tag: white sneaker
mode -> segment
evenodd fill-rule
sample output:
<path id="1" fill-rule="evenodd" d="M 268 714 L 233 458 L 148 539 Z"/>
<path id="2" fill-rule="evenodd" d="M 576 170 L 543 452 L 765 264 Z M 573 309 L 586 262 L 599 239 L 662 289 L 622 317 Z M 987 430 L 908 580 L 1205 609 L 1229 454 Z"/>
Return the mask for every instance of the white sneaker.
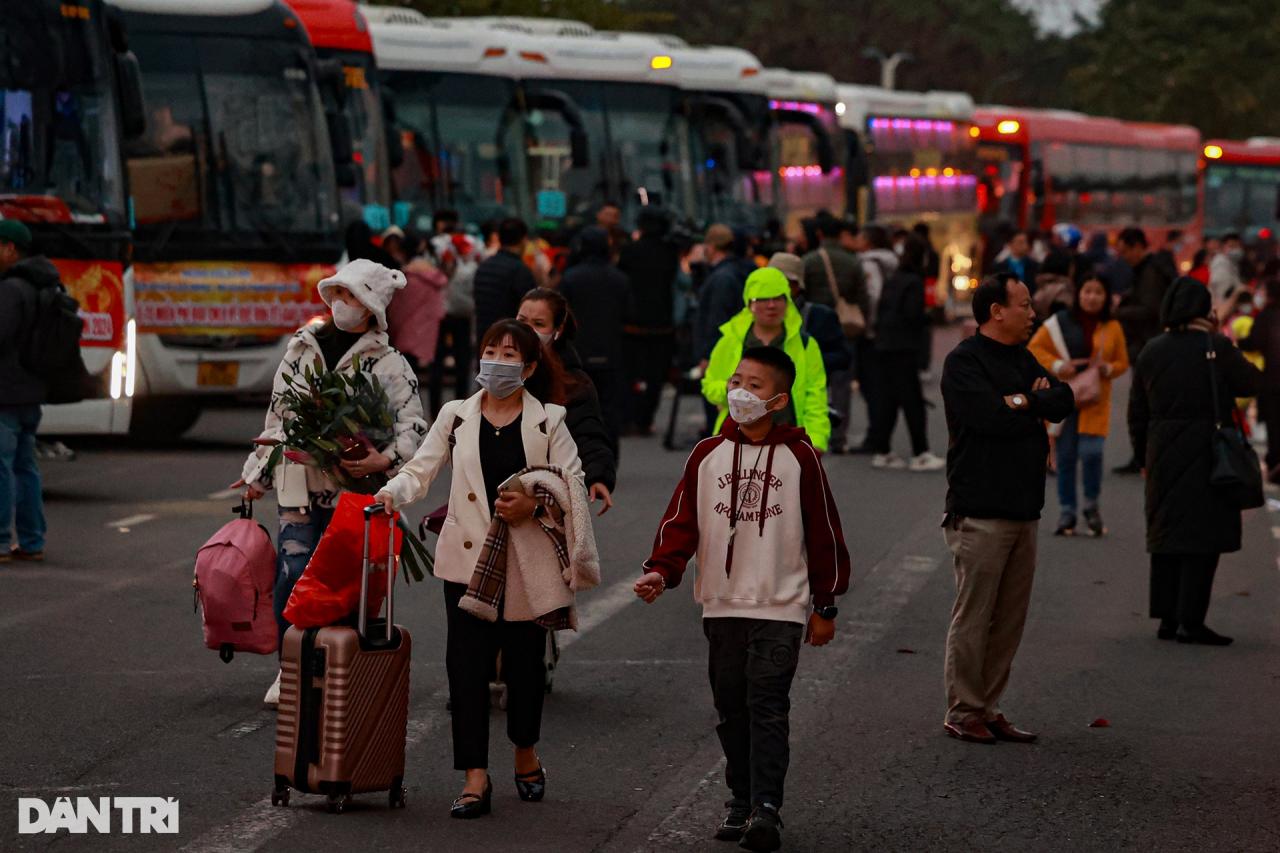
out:
<path id="1" fill-rule="evenodd" d="M 281 674 L 278 670 L 276 678 L 268 690 L 263 699 L 264 705 L 271 707 L 277 707 L 280 700 Z"/>
<path id="2" fill-rule="evenodd" d="M 871 463 L 874 468 L 899 470 L 905 468 L 907 463 L 895 454 L 891 452 L 884 454 L 875 454 L 872 458 Z"/>
<path id="3" fill-rule="evenodd" d="M 909 464 L 909 470 L 913 472 L 932 472 L 944 469 L 946 467 L 946 463 L 944 459 L 938 457 L 930 452 L 925 452 L 912 458 Z"/>

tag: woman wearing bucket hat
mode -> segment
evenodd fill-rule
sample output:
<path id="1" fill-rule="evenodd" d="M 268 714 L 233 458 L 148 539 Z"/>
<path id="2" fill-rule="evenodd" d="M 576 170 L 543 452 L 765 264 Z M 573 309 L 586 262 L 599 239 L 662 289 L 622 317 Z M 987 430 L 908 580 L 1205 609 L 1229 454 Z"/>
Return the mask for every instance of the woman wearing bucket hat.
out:
<path id="1" fill-rule="evenodd" d="M 414 454 L 427 432 L 416 377 L 407 360 L 388 343 L 386 310 L 395 293 L 406 285 L 404 274 L 367 259 L 357 259 L 318 284 L 318 294 L 332 312 L 330 318 L 313 320 L 294 334 L 276 373 L 271 402 L 260 439 L 284 439 L 283 423 L 292 415 L 281 403 L 281 395 L 289 388 L 286 377 L 301 377 L 307 369 L 351 372 L 357 356 L 361 370 L 374 376 L 386 392 L 395 423 L 393 442 L 360 459 L 341 463 L 350 476 L 361 477 L 380 472 L 396 473 Z M 282 614 L 292 588 L 301 575 L 332 514 L 339 492 L 337 485 L 316 468 L 283 464 L 269 473 L 266 469 L 271 447 L 260 445 L 248 456 L 240 478 L 231 488 L 244 488 L 244 499 L 255 500 L 274 486 L 278 492 L 279 516 L 278 566 L 273 608 L 282 636 L 287 626 Z M 263 700 L 268 706 L 279 703 L 279 675 Z"/>

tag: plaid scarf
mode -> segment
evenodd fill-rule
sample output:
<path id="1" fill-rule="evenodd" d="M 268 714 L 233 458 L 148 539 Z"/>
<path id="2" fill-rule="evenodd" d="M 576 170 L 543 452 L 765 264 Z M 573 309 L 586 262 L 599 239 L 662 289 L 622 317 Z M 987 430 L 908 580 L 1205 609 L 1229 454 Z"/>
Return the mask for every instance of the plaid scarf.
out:
<path id="1" fill-rule="evenodd" d="M 498 621 L 506 585 L 508 549 L 510 538 L 509 524 L 494 515 L 464 599 L 463 609 L 489 621 Z M 551 541 L 562 572 L 569 566 L 570 558 L 565 534 L 562 524 L 562 511 L 554 497 L 542 485 L 534 485 L 533 498 L 548 510 L 542 519 L 532 519 Z M 550 630 L 566 630 L 571 627 L 569 608 L 561 608 L 536 618 L 535 623 Z M 538 466 L 540 470 L 547 470 L 558 476 L 562 475 L 561 469 L 555 466 Z M 526 468 L 521 474 L 534 469 Z"/>

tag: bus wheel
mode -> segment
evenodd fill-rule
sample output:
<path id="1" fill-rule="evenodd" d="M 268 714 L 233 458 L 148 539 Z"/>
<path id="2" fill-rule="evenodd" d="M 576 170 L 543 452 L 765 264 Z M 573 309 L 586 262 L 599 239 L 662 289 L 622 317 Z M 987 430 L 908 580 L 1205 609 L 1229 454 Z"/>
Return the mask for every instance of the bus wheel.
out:
<path id="1" fill-rule="evenodd" d="M 142 397 L 134 400 L 130 420 L 129 433 L 132 438 L 148 441 L 176 440 L 194 425 L 201 413 L 201 406 L 196 400 L 168 397 Z"/>

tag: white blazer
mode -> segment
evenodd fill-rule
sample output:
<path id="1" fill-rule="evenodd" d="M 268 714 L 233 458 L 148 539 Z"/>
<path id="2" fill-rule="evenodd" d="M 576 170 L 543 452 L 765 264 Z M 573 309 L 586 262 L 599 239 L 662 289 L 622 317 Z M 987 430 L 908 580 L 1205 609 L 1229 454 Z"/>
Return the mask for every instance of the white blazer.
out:
<path id="1" fill-rule="evenodd" d="M 439 579 L 465 584 L 470 582 L 491 522 L 492 507 L 488 504 L 479 452 L 482 391 L 465 400 L 454 400 L 444 405 L 422 444 L 412 458 L 381 491 L 390 494 L 397 509 L 422 499 L 445 464 L 450 462 L 452 469 L 448 515 L 444 522 L 435 553 L 435 574 Z M 565 423 L 566 408 L 553 404 L 543 405 L 527 391 L 523 391 L 521 430 L 527 465 L 557 465 L 585 489 L 584 476 L 576 445 Z M 451 454 L 449 437 L 452 430 L 454 440 Z"/>

